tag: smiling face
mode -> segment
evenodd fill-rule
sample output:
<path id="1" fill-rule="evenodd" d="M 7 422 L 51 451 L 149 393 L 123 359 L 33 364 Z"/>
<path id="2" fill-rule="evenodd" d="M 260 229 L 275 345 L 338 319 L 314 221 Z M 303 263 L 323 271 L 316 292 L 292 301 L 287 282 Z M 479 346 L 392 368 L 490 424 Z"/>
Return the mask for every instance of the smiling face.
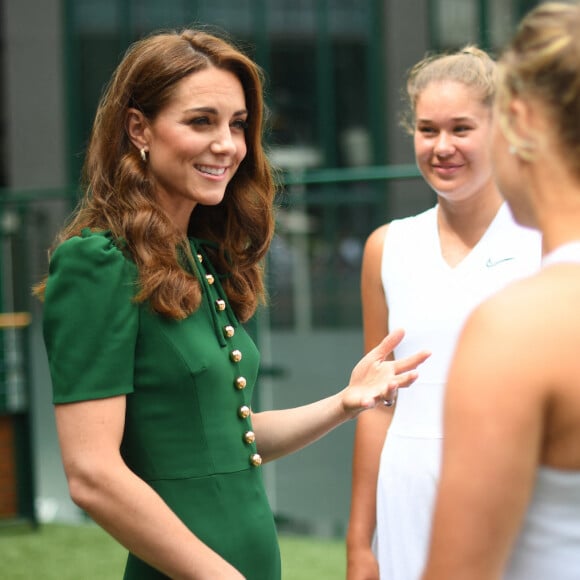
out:
<path id="1" fill-rule="evenodd" d="M 227 185 L 235 174 L 247 151 L 245 135 L 247 116 L 244 92 L 240 80 L 230 71 L 209 67 L 186 77 L 177 83 L 173 97 L 151 122 L 145 121 L 139 148 L 144 147 L 148 152 L 148 171 L 154 182 L 157 199 L 176 225 L 186 229 L 191 212 L 197 204 L 216 205 L 222 201 Z"/>
<path id="2" fill-rule="evenodd" d="M 476 90 L 458 82 L 453 81 L 431 82 L 420 94 L 416 102 L 415 113 L 414 145 L 417 165 L 425 179 L 438 195 L 451 201 L 457 201 L 471 197 L 493 185 L 489 146 L 491 135 L 491 111 L 482 101 Z"/>

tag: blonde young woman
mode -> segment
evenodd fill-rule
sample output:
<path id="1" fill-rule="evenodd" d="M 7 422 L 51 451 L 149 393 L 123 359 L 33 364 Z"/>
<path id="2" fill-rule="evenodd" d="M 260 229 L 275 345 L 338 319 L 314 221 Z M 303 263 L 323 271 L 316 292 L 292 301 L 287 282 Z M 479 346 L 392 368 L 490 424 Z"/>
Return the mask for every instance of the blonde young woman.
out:
<path id="1" fill-rule="evenodd" d="M 351 510 L 347 540 L 348 580 L 413 580 L 419 577 L 426 557 L 435 491 L 438 478 L 443 431 L 442 422 L 443 387 L 461 326 L 475 305 L 513 280 L 537 270 L 542 246 L 538 234 L 515 224 L 492 177 L 490 145 L 496 68 L 490 56 L 473 46 L 453 54 L 429 56 L 410 70 L 407 87 L 416 161 L 423 176 L 437 196 L 437 204 L 422 214 L 384 225 L 371 234 L 365 246 L 361 279 L 365 348 L 370 351 L 388 330 L 402 325 L 406 330 L 406 341 L 395 350 L 395 357 L 404 357 L 418 347 L 431 349 L 433 355 L 422 367 L 421 377 L 410 392 L 401 392 L 394 407 L 379 407 L 358 419 L 356 429 Z"/>
<path id="2" fill-rule="evenodd" d="M 59 235 L 51 254 L 48 279 L 35 289 L 44 300 L 44 333 L 51 372 L 57 429 L 65 471 L 73 500 L 130 551 L 124 579 L 230 579 L 277 580 L 281 572 L 275 525 L 263 485 L 260 464 L 300 449 L 365 409 L 392 399 L 394 390 L 415 380 L 414 367 L 427 356 L 423 352 L 395 364 L 384 360 L 404 334 L 397 330 L 355 368 L 348 386 L 335 395 L 296 409 L 252 413 L 251 394 L 258 373 L 259 353 L 243 326 L 263 297 L 262 260 L 272 239 L 274 182 L 262 145 L 263 96 L 260 69 L 230 43 L 203 31 L 187 30 L 155 34 L 132 45 L 115 71 L 97 111 L 84 168 L 84 193 L 81 205 Z"/>
<path id="3" fill-rule="evenodd" d="M 576 580 L 580 574 L 580 116 L 580 4 L 543 3 L 526 16 L 501 60 L 495 135 L 492 144 L 494 170 L 497 181 L 518 223 L 541 230 L 545 254 L 540 272 L 505 289 L 475 310 L 463 331 L 449 377 L 445 407 L 445 439 L 442 474 L 436 507 L 430 554 L 424 579 L 513 580 Z"/>

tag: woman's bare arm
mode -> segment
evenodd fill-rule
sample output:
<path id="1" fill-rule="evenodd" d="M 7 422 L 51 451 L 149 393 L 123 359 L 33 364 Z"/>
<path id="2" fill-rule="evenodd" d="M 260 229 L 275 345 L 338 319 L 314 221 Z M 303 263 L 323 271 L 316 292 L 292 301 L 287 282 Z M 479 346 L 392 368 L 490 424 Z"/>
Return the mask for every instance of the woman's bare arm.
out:
<path id="1" fill-rule="evenodd" d="M 405 335 L 401 329 L 390 334 L 358 363 L 351 374 L 349 385 L 337 394 L 307 405 L 289 409 L 262 412 L 251 415 L 258 449 L 264 461 L 270 461 L 298 450 L 315 441 L 339 425 L 355 417 L 364 410 L 383 404 L 383 400 L 392 400 L 398 388 L 410 386 L 417 376 L 416 367 L 430 355 L 426 352 L 421 352 L 397 361 L 388 360 L 390 353 Z"/>
<path id="2" fill-rule="evenodd" d="M 352 468 L 351 506 L 346 545 L 347 549 L 347 579 L 352 580 L 378 578 L 378 563 L 372 551 L 372 543 L 376 522 L 376 493 L 380 456 L 389 425 L 393 414 L 393 407 L 378 407 L 358 417 L 355 432 Z M 366 241 L 361 274 L 361 294 L 365 352 L 369 351 L 388 330 L 388 307 L 381 279 L 381 266 L 384 241 L 388 226 L 385 225 L 373 232 Z"/>
<path id="3" fill-rule="evenodd" d="M 88 513 L 92 518 L 130 551 L 171 578 L 180 579 L 211 579 L 215 578 L 242 579 L 242 575 L 194 535 L 170 509 L 151 487 L 133 473 L 124 462 L 119 452 L 124 425 L 125 396 L 58 405 L 55 409 L 58 434 L 65 471 L 73 501 Z"/>

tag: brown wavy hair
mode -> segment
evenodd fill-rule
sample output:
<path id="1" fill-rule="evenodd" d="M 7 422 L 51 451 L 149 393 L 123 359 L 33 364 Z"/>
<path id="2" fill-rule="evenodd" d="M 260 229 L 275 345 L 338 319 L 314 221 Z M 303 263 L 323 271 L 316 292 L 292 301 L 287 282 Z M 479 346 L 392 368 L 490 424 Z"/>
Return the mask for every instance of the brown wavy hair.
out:
<path id="1" fill-rule="evenodd" d="M 249 319 L 265 295 L 261 262 L 269 246 L 274 231 L 273 204 L 275 188 L 273 174 L 262 144 L 264 119 L 263 76 L 261 69 L 230 42 L 203 30 L 185 30 L 157 33 L 136 42 L 128 50 L 113 75 L 98 106 L 87 150 L 82 176 L 83 197 L 67 225 L 59 233 L 52 247 L 88 228 L 98 231 L 110 231 L 114 239 L 123 240 L 139 271 L 139 289 L 136 302 L 148 301 L 156 312 L 175 319 L 183 319 L 198 308 L 201 300 L 201 290 L 196 278 L 184 269 L 179 256 L 190 252 L 188 240 L 178 232 L 156 201 L 154 184 L 148 173 L 148 165 L 141 162 L 139 152 L 131 142 L 125 130 L 127 110 L 136 107 L 151 122 L 171 99 L 180 80 L 203 69 L 214 67 L 232 72 L 240 81 L 244 91 L 248 116 L 246 135 L 247 154 L 227 187 L 223 201 L 214 207 L 197 205 L 190 219 L 188 235 L 213 242 L 208 248 L 214 268 L 223 276 L 222 282 L 232 308 L 241 321 Z M 35 288 L 35 293 L 43 298 L 45 281 Z"/>

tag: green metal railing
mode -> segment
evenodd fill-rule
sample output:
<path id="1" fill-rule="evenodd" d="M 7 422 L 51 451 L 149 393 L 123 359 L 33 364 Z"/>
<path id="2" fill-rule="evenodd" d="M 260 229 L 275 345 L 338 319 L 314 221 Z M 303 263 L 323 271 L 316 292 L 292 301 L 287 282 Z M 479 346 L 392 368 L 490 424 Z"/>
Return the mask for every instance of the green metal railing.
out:
<path id="1" fill-rule="evenodd" d="M 285 173 L 283 181 L 284 185 L 330 184 L 366 181 L 371 181 L 415 178 L 421 176 L 415 164 L 403 164 L 399 165 L 344 168 L 327 168 L 311 170 L 307 170 L 297 173 Z"/>

